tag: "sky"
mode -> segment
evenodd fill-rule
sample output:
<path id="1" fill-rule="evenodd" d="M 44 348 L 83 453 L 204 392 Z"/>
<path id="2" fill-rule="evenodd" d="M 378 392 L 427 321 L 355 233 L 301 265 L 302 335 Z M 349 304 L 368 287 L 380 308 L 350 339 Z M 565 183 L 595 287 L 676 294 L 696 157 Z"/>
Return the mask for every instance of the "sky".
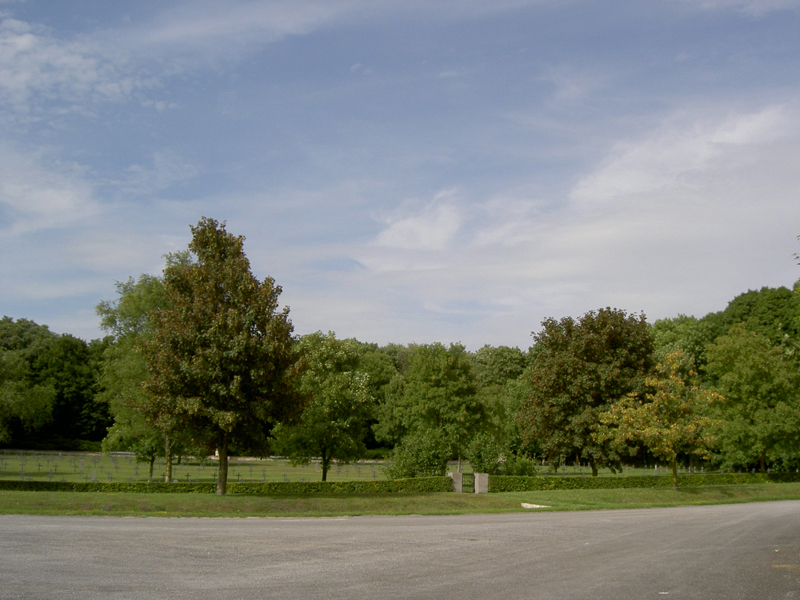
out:
<path id="1" fill-rule="evenodd" d="M 143 273 L 161 274 L 165 254 L 186 249 L 194 226 L 203 216 L 225 221 L 228 232 L 242 236 L 254 275 L 276 279 L 298 335 L 321 330 L 375 344 L 461 342 L 474 351 L 485 344 L 529 347 L 542 321 L 612 307 L 658 319 L 720 311 L 738 294 L 763 287 L 792 286 L 799 277 L 800 227 L 800 0 L 209 0 L 175 1 L 0 0 L 0 314 L 27 319 L 88 340 L 104 336 L 94 307 L 117 297 L 115 283 Z"/>

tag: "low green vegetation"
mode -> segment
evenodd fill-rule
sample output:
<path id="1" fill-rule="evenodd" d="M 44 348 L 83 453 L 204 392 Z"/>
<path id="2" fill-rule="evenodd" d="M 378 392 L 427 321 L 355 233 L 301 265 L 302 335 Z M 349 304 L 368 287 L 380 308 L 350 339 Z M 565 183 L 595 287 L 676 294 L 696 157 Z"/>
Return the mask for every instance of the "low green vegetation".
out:
<path id="1" fill-rule="evenodd" d="M 148 463 L 138 462 L 134 454 L 69 453 L 63 452 L 0 453 L 0 480 L 19 480 L 65 482 L 147 482 L 150 478 Z M 230 482 L 300 482 L 320 480 L 321 467 L 318 463 L 298 464 L 284 458 L 269 458 L 231 457 L 229 476 Z M 216 482 L 218 470 L 217 460 L 213 458 L 202 460 L 187 458 L 172 466 L 172 481 L 184 483 L 199 483 Z M 363 461 L 352 464 L 333 464 L 327 478 L 331 481 L 370 481 L 386 479 L 382 463 L 377 461 Z M 155 460 L 153 481 L 163 481 L 167 466 L 163 458 Z"/>
<path id="2" fill-rule="evenodd" d="M 0 514 L 75 515 L 92 515 L 154 517 L 335 517 L 369 515 L 431 515 L 643 508 L 800 499 L 800 483 L 695 487 L 685 487 L 675 491 L 668 488 L 654 489 L 623 489 L 565 490 L 487 494 L 480 495 L 444 493 L 412 494 L 373 494 L 294 496 L 256 496 L 232 494 L 222 497 L 211 494 L 68 493 L 0 491 Z M 547 506 L 535 509 L 524 508 L 522 503 Z"/>

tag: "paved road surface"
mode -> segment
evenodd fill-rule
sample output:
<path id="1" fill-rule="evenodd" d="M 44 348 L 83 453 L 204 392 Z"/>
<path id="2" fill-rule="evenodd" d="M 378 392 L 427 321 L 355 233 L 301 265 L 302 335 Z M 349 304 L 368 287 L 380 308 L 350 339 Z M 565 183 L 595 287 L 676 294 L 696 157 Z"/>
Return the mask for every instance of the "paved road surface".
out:
<path id="1" fill-rule="evenodd" d="M 800 501 L 719 506 L 567 513 L 537 513 L 435 517 L 369 517 L 301 519 L 235 519 L 0 516 L 0 598 L 41 600 L 142 599 L 377 599 L 400 598 L 439 599 L 645 599 L 760 600 L 800 598 Z"/>

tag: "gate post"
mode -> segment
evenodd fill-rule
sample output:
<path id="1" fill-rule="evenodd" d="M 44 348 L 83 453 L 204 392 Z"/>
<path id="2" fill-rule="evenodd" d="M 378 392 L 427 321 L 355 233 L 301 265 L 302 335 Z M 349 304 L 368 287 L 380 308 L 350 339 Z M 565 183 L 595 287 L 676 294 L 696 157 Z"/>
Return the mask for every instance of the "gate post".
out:
<path id="1" fill-rule="evenodd" d="M 488 473 L 474 473 L 474 490 L 476 494 L 484 493 L 488 493 L 489 489 L 489 477 Z"/>
<path id="2" fill-rule="evenodd" d="M 449 473 L 450 478 L 451 477 L 453 485 L 453 492 L 458 493 L 462 493 L 463 485 L 463 474 L 459 472 L 455 472 L 453 473 Z"/>

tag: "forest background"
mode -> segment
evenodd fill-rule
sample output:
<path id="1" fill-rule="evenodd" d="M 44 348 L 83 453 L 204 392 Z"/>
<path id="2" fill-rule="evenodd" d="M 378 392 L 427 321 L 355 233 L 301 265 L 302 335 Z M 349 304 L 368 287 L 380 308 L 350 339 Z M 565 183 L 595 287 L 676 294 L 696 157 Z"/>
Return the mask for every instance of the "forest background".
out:
<path id="1" fill-rule="evenodd" d="M 390 477 L 442 474 L 448 460 L 468 460 L 476 470 L 494 473 L 533 475 L 545 464 L 553 470 L 572 462 L 598 468 L 654 462 L 736 470 L 797 470 L 800 460 L 800 286 L 751 290 L 732 299 L 726 308 L 700 318 L 682 315 L 648 324 L 644 315 L 604 307 L 576 318 L 545 319 L 528 349 L 486 345 L 472 353 L 461 344 L 373 344 L 353 339 L 338 339 L 333 332 L 295 336 L 286 309 L 279 309 L 280 287 L 268 277 L 262 283 L 251 276 L 240 238 L 227 233 L 224 224 L 205 219 L 195 227 L 189 250 L 169 256 L 163 276 L 144 274 L 117 284 L 117 299 L 99 303 L 97 311 L 107 337 L 87 342 L 23 318 L 4 317 L 0 322 L 0 446 L 14 449 L 131 451 L 152 465 L 157 456 L 205 455 L 211 453 L 290 456 L 296 462 L 320 461 L 323 480 L 334 462 L 345 463 L 364 458 L 387 458 Z M 241 349 L 235 363 L 271 364 L 248 391 L 252 370 L 233 375 L 239 408 L 165 405 L 166 401 L 182 395 L 158 377 L 176 357 L 162 352 L 170 329 L 163 316 L 177 305 L 174 290 L 182 286 L 186 297 L 200 298 L 205 273 L 218 273 L 221 265 L 247 284 L 232 306 L 269 318 L 249 325 L 271 342 L 267 360 Z M 201 338 L 206 340 L 213 311 L 190 325 L 198 336 L 186 355 L 196 363 Z M 228 360 L 212 353 L 204 359 L 203 376 Z M 220 392 L 209 378 L 205 389 L 232 399 L 230 390 Z M 258 290 L 264 303 L 253 309 L 252 289 Z M 186 314 L 177 335 L 186 347 Z M 187 394 L 189 404 L 211 393 Z M 175 376 L 185 388 L 185 369 Z M 213 250 L 214 244 L 229 244 L 224 252 Z"/>

